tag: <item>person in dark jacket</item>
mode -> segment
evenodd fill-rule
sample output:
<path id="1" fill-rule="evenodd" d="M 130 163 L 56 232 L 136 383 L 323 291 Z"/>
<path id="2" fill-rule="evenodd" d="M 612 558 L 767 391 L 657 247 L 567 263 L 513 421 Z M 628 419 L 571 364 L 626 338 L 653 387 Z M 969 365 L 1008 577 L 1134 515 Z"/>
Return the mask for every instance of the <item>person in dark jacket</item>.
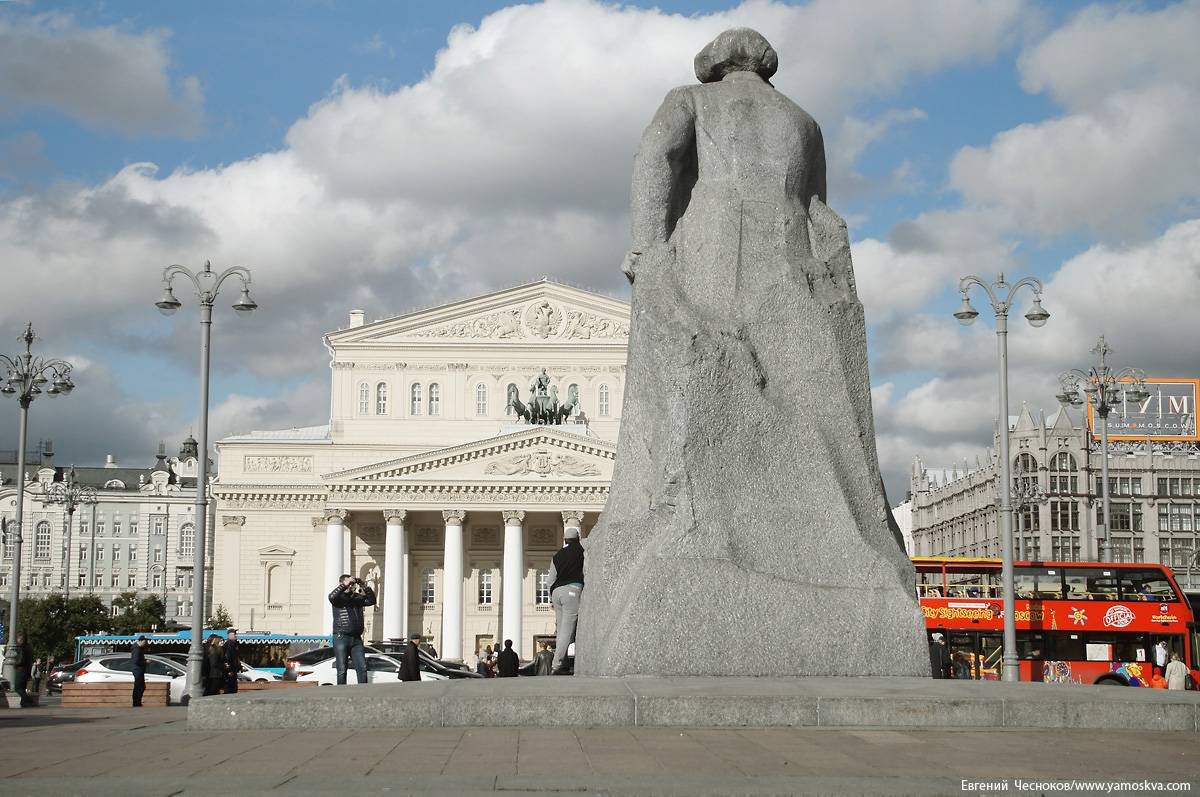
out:
<path id="1" fill-rule="evenodd" d="M 229 629 L 226 641 L 223 647 L 224 663 L 224 681 L 226 694 L 235 694 L 238 690 L 238 677 L 241 670 L 240 653 L 236 630 Z"/>
<path id="2" fill-rule="evenodd" d="M 132 707 L 142 707 L 142 698 L 145 691 L 145 682 L 146 664 L 145 653 L 148 643 L 144 635 L 138 637 L 131 651 L 131 668 L 133 679 Z"/>
<path id="3" fill-rule="evenodd" d="M 219 694 L 224 681 L 225 666 L 220 637 L 215 634 L 210 634 L 206 641 L 204 656 L 202 663 L 202 672 L 203 694 L 207 696 Z"/>
<path id="4" fill-rule="evenodd" d="M 553 674 L 572 674 L 563 666 L 569 645 L 574 642 L 578 618 L 580 598 L 584 585 L 584 552 L 577 527 L 566 527 L 565 532 L 565 546 L 554 555 L 550 569 L 551 599 L 555 609 L 557 639 L 553 661 Z"/>
<path id="5" fill-rule="evenodd" d="M 932 677 L 936 679 L 944 679 L 949 678 L 950 657 L 942 634 L 934 633 L 929 644 L 929 649 Z"/>
<path id="6" fill-rule="evenodd" d="M 23 634 L 19 634 L 16 639 L 17 658 L 14 664 L 14 680 L 13 687 L 20 699 L 20 704 L 22 708 L 36 705 L 36 698 L 28 693 L 28 686 L 34 661 L 34 655 L 31 645 Z"/>
<path id="7" fill-rule="evenodd" d="M 338 685 L 346 684 L 348 658 L 352 659 L 359 685 L 368 683 L 367 670 L 362 638 L 364 627 L 364 608 L 375 605 L 376 600 L 373 590 L 359 579 L 345 573 L 339 578 L 339 583 L 328 596 L 332 609 L 333 644 Z"/>
<path id="8" fill-rule="evenodd" d="M 513 641 L 505 639 L 504 644 L 504 650 L 498 655 L 498 677 L 517 677 L 519 674 L 520 662 L 518 654 L 512 649 Z"/>
<path id="9" fill-rule="evenodd" d="M 420 652 L 419 643 L 422 638 L 420 633 L 412 633 L 404 653 L 400 675 L 400 680 L 404 682 L 417 682 L 421 681 L 420 668 Z"/>
<path id="10" fill-rule="evenodd" d="M 548 643 L 542 641 L 540 650 L 535 657 L 536 663 L 536 675 L 541 676 L 551 675 L 553 671 L 553 662 L 554 654 L 550 649 Z"/>

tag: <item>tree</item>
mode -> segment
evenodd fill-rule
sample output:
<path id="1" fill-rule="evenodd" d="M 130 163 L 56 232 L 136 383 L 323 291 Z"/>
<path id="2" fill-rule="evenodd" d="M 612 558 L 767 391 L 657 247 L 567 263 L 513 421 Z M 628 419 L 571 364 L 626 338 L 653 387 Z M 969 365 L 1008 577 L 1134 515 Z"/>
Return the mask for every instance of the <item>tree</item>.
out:
<path id="1" fill-rule="evenodd" d="M 69 657 L 73 659 L 75 652 L 75 636 L 84 634 L 109 632 L 112 627 L 112 618 L 100 598 L 94 595 L 89 595 L 67 599 L 59 593 L 53 593 L 45 598 L 23 598 L 20 603 L 20 632 L 25 635 L 37 657 L 49 656 L 55 659 Z"/>
<path id="2" fill-rule="evenodd" d="M 112 604 L 117 613 L 113 620 L 113 629 L 115 633 L 129 635 L 150 631 L 153 628 L 162 628 L 165 624 L 165 606 L 161 598 L 155 595 L 139 598 L 136 592 L 124 592 L 112 600 Z"/>
<path id="3" fill-rule="evenodd" d="M 227 629 L 233 626 L 233 621 L 223 604 L 217 604 L 207 624 L 210 629 Z"/>

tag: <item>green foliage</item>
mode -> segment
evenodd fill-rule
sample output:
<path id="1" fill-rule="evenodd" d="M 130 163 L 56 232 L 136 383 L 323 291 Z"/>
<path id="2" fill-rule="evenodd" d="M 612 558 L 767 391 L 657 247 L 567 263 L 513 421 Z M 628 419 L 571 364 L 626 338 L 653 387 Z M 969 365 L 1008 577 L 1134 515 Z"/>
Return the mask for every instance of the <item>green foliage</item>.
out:
<path id="1" fill-rule="evenodd" d="M 165 606 L 161 598 L 156 595 L 149 595 L 139 599 L 137 592 L 123 592 L 113 600 L 113 607 L 119 612 L 112 618 L 113 632 L 117 634 L 131 635 L 138 633 L 149 632 L 154 629 L 163 630 L 165 625 Z"/>
<path id="2" fill-rule="evenodd" d="M 66 599 L 62 594 L 54 593 L 44 598 L 24 598 L 20 600 L 19 632 L 25 635 L 37 657 L 49 656 L 56 660 L 63 658 L 73 658 L 75 650 L 75 636 L 88 633 L 104 633 L 112 630 L 112 618 L 100 598 L 94 595 L 88 595 Z"/>
<path id="3" fill-rule="evenodd" d="M 211 629 L 227 629 L 233 626 L 233 621 L 223 604 L 217 604 L 206 626 Z"/>

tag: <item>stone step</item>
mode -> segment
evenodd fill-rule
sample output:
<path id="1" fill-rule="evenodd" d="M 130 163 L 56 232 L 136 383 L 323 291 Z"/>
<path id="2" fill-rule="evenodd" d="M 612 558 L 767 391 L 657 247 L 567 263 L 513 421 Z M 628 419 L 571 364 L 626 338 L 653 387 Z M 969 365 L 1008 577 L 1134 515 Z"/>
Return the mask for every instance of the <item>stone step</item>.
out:
<path id="1" fill-rule="evenodd" d="M 1200 731 L 1200 693 L 1123 687 L 958 681 L 895 677 L 764 678 L 686 677 L 590 678 L 579 676 L 446 681 L 414 684 L 371 684 L 311 690 L 269 690 L 210 698 L 189 704 L 189 729 L 277 729 L 342 727 L 387 728 L 489 726 L 660 727 L 761 727 L 1074 728 Z"/>

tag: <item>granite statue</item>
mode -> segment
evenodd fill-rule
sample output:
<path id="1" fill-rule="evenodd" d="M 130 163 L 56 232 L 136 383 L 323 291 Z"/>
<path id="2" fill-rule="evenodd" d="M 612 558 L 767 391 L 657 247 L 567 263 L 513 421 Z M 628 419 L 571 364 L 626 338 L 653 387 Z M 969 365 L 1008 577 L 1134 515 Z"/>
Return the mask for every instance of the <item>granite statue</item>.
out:
<path id="1" fill-rule="evenodd" d="M 724 31 L 694 59 L 699 84 L 670 91 L 643 136 L 634 164 L 631 205 L 633 245 L 622 267 L 633 284 L 632 323 L 622 422 L 612 490 L 600 523 L 589 537 L 575 672 L 587 675 L 921 675 L 929 669 L 913 569 L 892 527 L 875 448 L 863 308 L 857 296 L 846 225 L 826 204 L 826 165 L 821 130 L 813 118 L 772 86 L 778 56 L 761 34 L 744 28 Z"/>

